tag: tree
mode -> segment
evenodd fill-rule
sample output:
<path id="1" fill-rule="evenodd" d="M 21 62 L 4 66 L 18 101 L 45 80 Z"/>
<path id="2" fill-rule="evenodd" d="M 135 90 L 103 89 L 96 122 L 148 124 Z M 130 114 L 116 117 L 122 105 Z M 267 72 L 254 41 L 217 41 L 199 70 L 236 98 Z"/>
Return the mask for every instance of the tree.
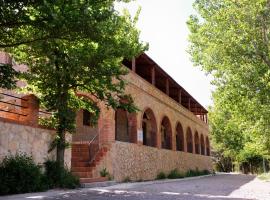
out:
<path id="1" fill-rule="evenodd" d="M 4 24 L 9 34 L 5 36 L 8 40 L 1 40 L 0 46 L 13 53 L 19 61 L 26 63 L 29 67 L 29 73 L 24 75 L 29 85 L 28 89 L 30 89 L 39 96 L 42 103 L 48 110 L 55 113 L 57 134 L 58 136 L 53 144 L 57 147 L 57 160 L 62 164 L 64 163 L 65 133 L 74 131 L 76 110 L 82 108 L 86 109 L 98 117 L 99 110 L 94 101 L 78 96 L 77 92 L 86 92 L 94 97 L 98 101 L 104 101 L 108 107 L 116 108 L 121 107 L 131 112 L 136 110 L 129 95 L 124 94 L 125 81 L 121 77 L 126 74 L 127 70 L 120 65 L 124 58 L 130 59 L 145 50 L 146 46 L 139 41 L 139 32 L 135 27 L 135 21 L 126 13 L 120 15 L 114 8 L 115 1 L 111 0 L 93 1 L 81 0 L 67 1 L 61 0 L 57 1 L 49 0 L 47 1 L 22 1 L 19 3 L 7 3 L 8 8 L 3 7 L 7 13 L 16 13 L 13 21 Z M 125 102 L 120 100 L 125 98 Z"/>
<path id="2" fill-rule="evenodd" d="M 262 156 L 267 157 L 270 153 L 270 125 L 269 121 L 270 107 L 270 56 L 269 52 L 270 48 L 269 38 L 270 22 L 270 0 L 253 0 L 255 1 L 241 0 L 234 1 L 228 0 L 196 0 L 194 6 L 200 16 L 191 16 L 188 22 L 190 32 L 190 46 L 189 51 L 192 57 L 194 64 L 201 67 L 205 71 L 212 74 L 214 78 L 213 84 L 215 84 L 217 89 L 214 94 L 214 107 L 210 112 L 210 118 L 212 130 L 212 139 L 222 146 L 223 150 L 236 152 L 233 155 L 241 162 L 250 156 Z"/>
<path id="3" fill-rule="evenodd" d="M 0 88 L 9 89 L 11 89 L 15 87 L 15 79 L 18 74 L 12 67 L 10 64 L 0 63 Z"/>

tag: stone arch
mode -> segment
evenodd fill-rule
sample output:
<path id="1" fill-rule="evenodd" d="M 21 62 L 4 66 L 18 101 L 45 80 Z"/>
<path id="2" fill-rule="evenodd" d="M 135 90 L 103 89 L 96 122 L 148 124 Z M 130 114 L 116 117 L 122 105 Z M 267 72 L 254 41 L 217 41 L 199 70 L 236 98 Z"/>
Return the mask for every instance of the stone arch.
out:
<path id="1" fill-rule="evenodd" d="M 193 139 L 192 132 L 189 126 L 187 129 L 186 138 L 187 152 L 192 153 L 193 153 Z"/>
<path id="2" fill-rule="evenodd" d="M 201 151 L 201 155 L 205 155 L 205 146 L 204 137 L 202 133 L 200 139 Z"/>
<path id="3" fill-rule="evenodd" d="M 136 143 L 137 141 L 137 120 L 136 113 L 128 113 L 126 110 L 119 108 L 115 110 L 115 140 L 119 141 Z"/>
<path id="4" fill-rule="evenodd" d="M 199 135 L 197 131 L 195 131 L 194 139 L 195 147 L 195 152 L 196 154 L 200 154 L 200 144 Z"/>
<path id="5" fill-rule="evenodd" d="M 115 140 L 119 141 L 128 142 L 129 142 L 129 129 L 127 111 L 123 109 L 118 108 L 115 112 Z"/>
<path id="6" fill-rule="evenodd" d="M 170 121 L 168 117 L 166 116 L 164 116 L 161 122 L 161 130 L 160 128 L 161 134 L 161 147 L 165 149 L 172 149 L 172 130 Z"/>
<path id="7" fill-rule="evenodd" d="M 210 148 L 209 139 L 207 135 L 206 140 L 206 155 L 209 156 L 210 156 Z"/>
<path id="8" fill-rule="evenodd" d="M 81 142 L 86 141 L 90 141 L 98 134 L 100 134 L 99 130 L 100 126 L 100 123 L 101 117 L 99 114 L 99 119 L 95 122 L 97 123 L 92 123 L 96 120 L 92 120 L 94 119 L 94 115 L 87 110 L 85 109 L 81 109 L 76 112 L 76 119 L 75 117 L 76 123 L 76 130 L 74 134 L 72 134 L 72 140 L 73 142 L 77 142 L 79 141 Z M 76 95 L 79 97 L 86 99 L 94 103 L 95 102 L 96 102 L 94 98 L 89 95 L 82 93 L 77 93 Z M 95 103 L 96 109 L 102 110 L 99 104 L 97 103 Z"/>
<path id="9" fill-rule="evenodd" d="M 153 112 L 150 108 L 148 108 L 143 112 L 142 119 L 142 125 L 143 141 L 143 145 L 155 147 L 157 146 L 157 125 L 155 116 Z"/>
<path id="10" fill-rule="evenodd" d="M 182 126 L 180 122 L 178 122 L 176 126 L 176 150 L 179 151 L 184 151 L 184 135 Z"/>

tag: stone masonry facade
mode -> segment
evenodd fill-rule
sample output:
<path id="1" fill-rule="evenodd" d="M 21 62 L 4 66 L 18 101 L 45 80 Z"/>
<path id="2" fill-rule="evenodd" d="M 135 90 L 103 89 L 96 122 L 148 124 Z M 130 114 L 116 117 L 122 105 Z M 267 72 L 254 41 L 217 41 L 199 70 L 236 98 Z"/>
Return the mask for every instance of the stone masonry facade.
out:
<path id="1" fill-rule="evenodd" d="M 131 61 L 123 61 L 123 65 L 128 68 L 129 73 L 123 77 L 127 81 L 126 93 L 131 95 L 139 112 L 131 113 L 121 109 L 114 110 L 107 107 L 104 102 L 98 101 L 89 94 L 79 93 L 77 94 L 97 102 L 97 106 L 101 109 L 97 125 L 91 125 L 91 114 L 85 110 L 81 110 L 77 113 L 76 124 L 76 132 L 72 137 L 67 136 L 72 145 L 72 149 L 66 150 L 65 162 L 70 167 L 74 174 L 78 175 L 83 183 L 100 180 L 100 171 L 106 169 L 116 181 L 122 181 L 127 178 L 134 180 L 154 180 L 159 172 L 168 172 L 176 168 L 183 172 L 191 169 L 206 170 L 212 171 L 212 164 L 210 154 L 209 132 L 207 116 L 207 110 L 200 105 L 187 91 L 179 85 L 154 62 L 145 53 Z M 15 97 L 16 101 L 8 99 L 13 93 L 5 90 L 7 103 L 0 104 L 0 108 L 6 112 L 0 112 L 0 160 L 6 155 L 20 151 L 32 155 L 36 163 L 41 163 L 48 158 L 55 158 L 55 152 L 47 153 L 49 145 L 55 136 L 55 131 L 47 129 L 39 125 L 38 117 L 48 115 L 40 110 L 37 98 L 33 95 L 26 95 Z"/>
<path id="2" fill-rule="evenodd" d="M 30 156 L 32 156 L 34 161 L 38 164 L 42 164 L 48 159 L 56 159 L 56 151 L 54 150 L 48 154 L 49 147 L 55 136 L 55 131 L 47 129 L 34 127 L 28 125 L 16 123 L 9 120 L 5 120 L 1 119 L 0 122 L 0 161 L 6 156 L 10 154 L 15 155 L 13 154 L 20 153 L 25 153 Z M 69 169 L 71 165 L 71 149 L 66 149 L 65 154 L 65 164 Z M 67 134 L 67 141 L 71 142 L 71 137 Z"/>
<path id="3" fill-rule="evenodd" d="M 115 111 L 111 109 L 107 109 L 103 103 L 98 103 L 101 113 L 98 124 L 98 129 L 97 133 L 100 147 L 106 147 L 110 150 L 95 160 L 91 166 L 91 174 L 80 173 L 79 170 L 84 171 L 88 169 L 73 168 L 83 178 L 96 178 L 100 176 L 99 172 L 106 168 L 116 181 L 122 181 L 127 177 L 132 180 L 154 180 L 159 172 L 168 172 L 176 168 L 183 172 L 192 169 L 205 170 L 212 171 L 212 163 L 210 155 L 209 130 L 205 112 L 203 117 L 190 108 L 189 109 L 178 102 L 136 73 L 136 71 L 131 70 L 124 78 L 127 82 L 126 89 L 126 93 L 132 96 L 135 104 L 139 110 L 137 113 L 130 113 L 119 109 Z M 78 166 L 75 160 L 74 166 Z M 83 136 L 81 142 L 84 143 L 84 141 Z M 76 137 L 76 140 L 81 140 Z"/>

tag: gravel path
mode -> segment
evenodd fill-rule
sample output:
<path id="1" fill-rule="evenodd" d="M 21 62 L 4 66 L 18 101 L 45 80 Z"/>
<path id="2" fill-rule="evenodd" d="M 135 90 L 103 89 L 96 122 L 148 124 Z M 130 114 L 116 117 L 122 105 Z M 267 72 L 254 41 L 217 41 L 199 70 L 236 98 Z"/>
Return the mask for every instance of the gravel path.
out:
<path id="1" fill-rule="evenodd" d="M 164 181 L 164 182 L 153 183 L 149 182 L 120 184 L 113 186 L 101 188 L 93 188 L 67 191 L 60 194 L 46 197 L 46 195 L 34 196 L 29 196 L 25 198 L 19 198 L 22 199 L 35 199 L 58 200 L 136 200 L 209 200 L 252 200 L 256 199 L 261 200 L 270 200 L 270 182 L 261 181 L 253 176 L 248 175 L 230 174 L 223 174 L 214 176 L 204 177 L 197 179 L 192 179 L 169 182 Z M 15 198 L 11 199 L 15 200 Z"/>

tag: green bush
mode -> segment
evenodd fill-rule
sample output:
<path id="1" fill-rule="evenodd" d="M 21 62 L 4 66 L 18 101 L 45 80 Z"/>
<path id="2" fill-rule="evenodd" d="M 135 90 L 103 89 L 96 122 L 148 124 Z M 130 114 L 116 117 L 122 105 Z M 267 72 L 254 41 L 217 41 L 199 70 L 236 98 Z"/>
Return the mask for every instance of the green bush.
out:
<path id="1" fill-rule="evenodd" d="M 110 174 L 109 173 L 106 168 L 102 168 L 104 169 L 100 170 L 100 176 L 103 177 L 107 177 L 108 175 L 108 178 Z"/>
<path id="2" fill-rule="evenodd" d="M 185 178 L 184 177 L 184 175 L 179 172 L 178 169 L 176 169 L 172 170 L 168 175 L 168 178 L 171 179 Z"/>
<path id="3" fill-rule="evenodd" d="M 21 153 L 17 153 L 16 155 L 12 155 L 6 156 L 0 164 L 0 195 L 13 194 L 32 192 L 47 190 L 46 179 L 42 173 L 40 166 L 36 165 L 31 157 L 25 154 Z"/>
<path id="4" fill-rule="evenodd" d="M 122 182 L 127 183 L 127 182 L 131 182 L 130 176 L 129 178 L 128 176 L 124 178 Z"/>
<path id="5" fill-rule="evenodd" d="M 51 188 L 59 187 L 62 188 L 75 188 L 79 186 L 80 182 L 79 183 L 79 178 L 75 176 L 68 170 L 64 167 L 60 165 L 57 161 L 56 161 L 49 160 L 44 163 L 45 167 L 45 175 L 47 179 L 47 183 L 50 189 Z"/>
<path id="6" fill-rule="evenodd" d="M 156 179 L 158 180 L 165 179 L 167 178 L 166 174 L 163 172 L 159 172 L 157 175 Z"/>
<path id="7" fill-rule="evenodd" d="M 197 169 L 195 170 L 190 170 L 186 172 L 186 177 L 192 177 L 196 176 L 207 175 L 211 173 L 207 170 L 200 171 Z"/>

